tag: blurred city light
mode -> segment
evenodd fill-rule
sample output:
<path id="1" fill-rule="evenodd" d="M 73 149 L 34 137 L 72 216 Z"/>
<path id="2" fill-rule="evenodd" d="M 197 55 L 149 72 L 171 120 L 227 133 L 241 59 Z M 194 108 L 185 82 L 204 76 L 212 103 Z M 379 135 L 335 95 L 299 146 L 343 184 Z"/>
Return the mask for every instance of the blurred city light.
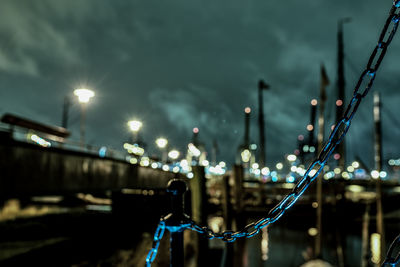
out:
<path id="1" fill-rule="evenodd" d="M 283 164 L 279 162 L 279 163 L 276 164 L 276 168 L 279 170 L 281 170 L 283 168 Z"/>
<path id="2" fill-rule="evenodd" d="M 165 148 L 167 145 L 168 144 L 168 140 L 165 138 L 161 137 L 157 139 L 156 140 L 155 142 L 156 144 L 159 148 Z"/>
<path id="3" fill-rule="evenodd" d="M 241 157 L 243 162 L 248 162 L 250 161 L 251 153 L 248 149 L 246 149 L 241 152 Z"/>
<path id="4" fill-rule="evenodd" d="M 297 159 L 296 155 L 292 154 L 291 154 L 287 156 L 287 160 L 292 162 L 296 160 Z"/>
<path id="5" fill-rule="evenodd" d="M 190 143 L 189 142 L 188 147 L 189 151 L 196 157 L 199 157 L 200 156 L 201 152 L 194 144 Z"/>
<path id="6" fill-rule="evenodd" d="M 174 160 L 175 160 L 179 157 L 180 153 L 180 152 L 176 150 L 172 150 L 168 153 L 168 157 Z"/>
<path id="7" fill-rule="evenodd" d="M 74 90 L 74 94 L 78 97 L 78 101 L 82 103 L 86 103 L 89 102 L 90 98 L 91 98 L 96 94 L 91 90 L 83 88 L 79 88 L 79 89 Z"/>
<path id="8" fill-rule="evenodd" d="M 130 130 L 134 132 L 138 132 L 142 126 L 142 122 L 137 120 L 132 120 L 128 121 L 127 125 L 129 126 Z"/>
<path id="9" fill-rule="evenodd" d="M 378 179 L 380 175 L 380 174 L 377 170 L 373 170 L 372 172 L 371 170 L 371 177 L 375 179 Z"/>

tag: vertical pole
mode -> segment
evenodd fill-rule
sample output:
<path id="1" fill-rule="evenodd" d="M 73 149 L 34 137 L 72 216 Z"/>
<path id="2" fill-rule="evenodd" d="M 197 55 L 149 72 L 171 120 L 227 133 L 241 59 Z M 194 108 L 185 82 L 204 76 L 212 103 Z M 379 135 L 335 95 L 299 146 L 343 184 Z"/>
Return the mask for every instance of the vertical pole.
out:
<path id="1" fill-rule="evenodd" d="M 323 149 L 324 133 L 325 128 L 324 123 L 324 113 L 326 98 L 326 92 L 325 88 L 330 83 L 327 76 L 323 64 L 321 67 L 321 76 L 320 95 L 319 116 L 318 121 L 319 129 L 317 138 L 318 144 L 318 150 L 319 152 Z M 317 257 L 321 256 L 321 247 L 322 225 L 322 207 L 323 203 L 322 198 L 322 177 L 317 178 L 317 191 L 316 189 L 318 207 L 317 205 L 317 233 L 315 241 L 315 256 Z"/>
<path id="2" fill-rule="evenodd" d="M 184 254 L 183 231 L 185 230 L 180 227 L 184 219 L 184 200 L 183 196 L 187 189 L 184 181 L 176 179 L 174 179 L 168 182 L 167 192 L 171 194 L 172 210 L 172 217 L 168 218 L 167 225 L 170 232 L 170 267 L 184 267 Z"/>
<path id="3" fill-rule="evenodd" d="M 228 230 L 232 229 L 232 208 L 230 196 L 230 187 L 229 182 L 230 176 L 224 176 L 223 181 L 224 182 L 223 189 L 223 195 L 224 199 L 223 206 L 224 222 L 225 226 L 225 230 Z M 223 266 L 228 267 L 233 267 L 233 259 L 234 253 L 233 248 L 233 244 L 227 241 L 226 246 L 225 261 Z"/>
<path id="4" fill-rule="evenodd" d="M 68 96 L 65 96 L 64 99 L 63 109 L 62 122 L 62 126 L 63 128 L 67 128 L 68 126 L 69 110 L 69 108 L 71 104 L 70 100 Z"/>
<path id="5" fill-rule="evenodd" d="M 264 89 L 268 89 L 270 85 L 266 84 L 263 80 L 260 80 L 258 84 L 258 92 L 259 112 L 259 134 L 260 142 L 259 161 L 261 168 L 265 166 L 266 161 L 265 156 L 265 135 L 264 122 L 263 101 L 263 97 L 262 90 Z"/>
<path id="6" fill-rule="evenodd" d="M 236 228 L 241 229 L 245 226 L 246 222 L 244 217 L 242 213 L 243 213 L 244 204 L 243 201 L 243 175 L 244 177 L 243 167 L 240 165 L 234 165 L 235 190 L 236 216 L 235 215 Z M 242 267 L 243 265 L 246 246 L 246 239 L 240 238 L 235 243 L 236 247 L 235 248 L 234 263 L 234 267 Z"/>
<path id="7" fill-rule="evenodd" d="M 80 144 L 82 149 L 84 148 L 85 144 L 85 128 L 86 110 L 86 105 L 85 103 L 81 103 L 81 113 L 80 130 Z"/>
<path id="8" fill-rule="evenodd" d="M 382 170 L 382 145 L 381 122 L 380 105 L 381 107 L 379 92 L 374 92 L 374 109 L 373 111 L 374 115 L 375 133 L 374 137 L 375 141 L 374 147 L 375 149 L 375 169 L 380 173 Z M 376 217 L 377 231 L 380 236 L 380 245 L 381 243 L 380 252 L 380 263 L 385 255 L 385 238 L 383 216 L 382 200 L 381 179 L 379 176 L 376 180 L 376 198 L 377 212 Z"/>
<path id="9" fill-rule="evenodd" d="M 370 204 L 368 201 L 366 204 L 366 208 L 365 212 L 363 216 L 362 229 L 362 244 L 361 263 L 361 267 L 368 267 L 368 261 L 369 263 L 368 254 L 368 247 L 369 241 L 368 243 L 369 237 L 369 216 Z"/>
<path id="10" fill-rule="evenodd" d="M 337 68 L 338 74 L 337 86 L 338 90 L 338 97 L 336 103 L 336 123 L 341 118 L 344 112 L 345 94 L 345 88 L 344 65 L 344 53 L 343 30 L 343 24 L 350 21 L 350 18 L 343 18 L 338 21 L 338 28 L 337 37 L 338 47 L 337 54 L 338 70 Z M 345 140 L 341 140 L 343 141 L 338 145 L 337 150 L 340 156 L 339 161 L 339 167 L 343 170 L 345 166 L 346 149 L 345 148 Z"/>
<path id="11" fill-rule="evenodd" d="M 205 172 L 203 166 L 192 166 L 192 169 L 194 176 L 190 181 L 190 186 L 192 201 L 192 219 L 202 225 L 207 225 L 207 204 L 205 178 Z M 196 235 L 197 241 L 197 260 L 198 266 L 205 266 L 206 264 L 208 249 L 208 239 L 204 238 L 200 236 Z"/>

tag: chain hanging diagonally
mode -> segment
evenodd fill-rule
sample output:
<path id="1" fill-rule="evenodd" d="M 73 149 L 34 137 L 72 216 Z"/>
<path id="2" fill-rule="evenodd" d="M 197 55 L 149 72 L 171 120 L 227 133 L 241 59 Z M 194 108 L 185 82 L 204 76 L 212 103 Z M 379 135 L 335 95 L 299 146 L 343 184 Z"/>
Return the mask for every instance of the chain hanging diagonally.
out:
<path id="1" fill-rule="evenodd" d="M 398 235 L 392 243 L 387 253 L 386 259 L 385 260 L 382 265 L 382 267 L 387 266 L 395 266 L 399 264 L 400 262 L 400 235 Z M 395 248 L 397 247 L 397 252 L 396 252 Z"/>
<path id="2" fill-rule="evenodd" d="M 161 218 L 154 235 L 152 247 L 149 252 L 146 258 L 146 262 L 145 265 L 146 267 L 150 267 L 155 258 L 157 254 L 159 245 L 165 231 L 165 229 L 166 227 L 164 218 Z"/>
<path id="3" fill-rule="evenodd" d="M 278 220 L 297 200 L 305 191 L 316 178 L 320 174 L 337 145 L 342 141 L 349 129 L 352 120 L 361 102 L 368 93 L 372 86 L 376 76 L 377 71 L 397 30 L 399 22 L 400 14 L 396 12 L 400 6 L 400 0 L 393 2 L 389 15 L 380 34 L 377 44 L 372 53 L 365 68 L 356 84 L 352 97 L 342 117 L 333 128 L 327 141 L 319 153 L 318 157 L 310 164 L 302 179 L 298 182 L 291 192 L 270 211 L 267 216 L 259 220 L 248 225 L 240 231 L 235 232 L 228 230 L 221 233 L 214 233 L 211 229 L 197 225 L 194 221 L 191 221 L 190 229 L 200 233 L 211 239 L 216 238 L 228 242 L 234 242 L 237 238 L 244 237 L 248 238 L 258 234 L 261 229 Z M 389 25 L 392 25 L 391 29 L 389 31 Z"/>
<path id="4" fill-rule="evenodd" d="M 378 42 L 369 59 L 366 68 L 362 73 L 354 89 L 353 96 L 348 105 L 342 118 L 340 119 L 331 132 L 329 138 L 320 152 L 318 156 L 310 165 L 302 178 L 288 195 L 282 200 L 269 212 L 267 216 L 259 220 L 248 225 L 241 230 L 236 232 L 229 230 L 220 233 L 216 233 L 206 226 L 202 227 L 190 219 L 187 228 L 205 235 L 209 239 L 217 238 L 226 242 L 233 242 L 238 238 L 244 237 L 249 238 L 259 233 L 261 229 L 277 221 L 297 200 L 317 177 L 320 173 L 336 147 L 343 139 L 349 129 L 352 120 L 362 100 L 368 93 L 372 86 L 376 76 L 376 73 L 397 30 L 399 22 L 400 14 L 396 12 L 400 5 L 400 0 L 393 1 L 389 15 L 379 36 Z M 146 261 L 146 266 L 150 266 L 156 255 L 159 243 L 165 228 L 165 223 L 160 222 L 154 238 L 153 246 L 148 255 Z M 360 92 L 362 83 L 366 83 L 364 91 Z M 391 24 L 393 25 L 389 32 L 388 29 Z M 364 77 L 368 77 L 368 81 L 364 81 Z"/>

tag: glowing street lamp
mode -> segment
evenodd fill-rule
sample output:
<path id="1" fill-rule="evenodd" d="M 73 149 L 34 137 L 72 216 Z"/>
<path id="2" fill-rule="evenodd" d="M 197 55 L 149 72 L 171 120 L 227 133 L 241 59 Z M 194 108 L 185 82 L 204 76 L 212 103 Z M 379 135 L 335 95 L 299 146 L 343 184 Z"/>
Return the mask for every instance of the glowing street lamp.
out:
<path id="1" fill-rule="evenodd" d="M 168 157 L 172 159 L 173 160 L 175 160 L 179 157 L 180 153 L 180 152 L 174 149 L 175 150 L 171 150 L 168 154 Z"/>
<path id="2" fill-rule="evenodd" d="M 157 146 L 162 149 L 166 147 L 168 143 L 168 140 L 164 138 L 160 137 L 162 138 L 155 139 L 157 140 L 155 141 Z"/>
<path id="3" fill-rule="evenodd" d="M 127 121 L 129 122 L 127 123 L 129 127 L 132 132 L 137 132 L 141 129 L 142 125 L 142 122 L 137 120 L 129 120 L 131 121 Z"/>
<path id="4" fill-rule="evenodd" d="M 80 140 L 81 146 L 83 149 L 85 143 L 84 139 L 85 133 L 85 121 L 86 109 L 86 105 L 93 96 L 94 98 L 95 93 L 91 90 L 84 88 L 81 88 L 74 90 L 74 94 L 78 97 L 78 100 L 81 104 L 81 113 L 80 132 Z"/>
<path id="5" fill-rule="evenodd" d="M 157 139 L 156 140 L 155 142 L 158 147 L 159 147 L 162 152 L 161 158 L 162 162 L 166 162 L 167 158 L 167 154 L 166 149 L 168 144 L 168 140 L 165 138 L 161 137 Z"/>
<path id="6" fill-rule="evenodd" d="M 135 120 L 131 120 L 127 122 L 128 127 L 129 127 L 133 134 L 133 138 L 132 142 L 135 143 L 139 141 L 137 141 L 138 137 L 138 133 L 142 126 L 143 125 L 141 121 Z"/>

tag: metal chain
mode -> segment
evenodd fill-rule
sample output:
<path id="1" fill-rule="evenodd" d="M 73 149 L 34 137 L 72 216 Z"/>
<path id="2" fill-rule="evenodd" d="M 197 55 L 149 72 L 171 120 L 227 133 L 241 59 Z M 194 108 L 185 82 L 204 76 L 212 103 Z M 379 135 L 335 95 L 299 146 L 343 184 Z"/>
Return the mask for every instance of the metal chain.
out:
<path id="1" fill-rule="evenodd" d="M 353 96 L 342 117 L 335 126 L 331 132 L 329 138 L 320 152 L 318 156 L 310 165 L 302 178 L 288 195 L 283 199 L 269 212 L 267 216 L 255 222 L 251 223 L 241 230 L 236 232 L 229 230 L 219 233 L 214 233 L 209 227 L 202 227 L 191 221 L 190 229 L 203 234 L 210 239 L 216 238 L 228 242 L 234 242 L 237 238 L 244 237 L 249 238 L 259 233 L 261 229 L 277 221 L 298 199 L 315 179 L 323 169 L 327 161 L 336 147 L 343 139 L 349 129 L 352 120 L 361 102 L 368 93 L 374 82 L 376 74 L 397 29 L 399 22 L 400 14 L 396 12 L 400 5 L 400 0 L 394 1 L 388 17 L 378 40 L 378 42 L 369 59 L 365 69 L 362 73 L 354 89 Z M 366 77 L 366 84 L 362 92 L 360 89 Z M 388 31 L 390 24 L 392 24 L 392 29 Z"/>
<path id="2" fill-rule="evenodd" d="M 372 86 L 376 76 L 376 74 L 390 44 L 397 30 L 400 17 L 400 13 L 396 13 L 400 5 L 400 0 L 394 1 L 388 17 L 380 34 L 378 42 L 371 55 L 365 68 L 356 84 L 352 97 L 342 117 L 337 123 L 331 132 L 329 138 L 320 152 L 318 156 L 310 165 L 302 178 L 288 195 L 282 200 L 269 212 L 267 216 L 255 222 L 249 224 L 240 231 L 236 231 L 227 230 L 220 233 L 216 233 L 206 226 L 201 226 L 190 219 L 187 228 L 200 233 L 211 239 L 216 238 L 226 242 L 233 242 L 238 238 L 244 237 L 249 238 L 259 233 L 261 229 L 275 222 L 293 205 L 320 173 L 336 147 L 343 139 L 349 129 L 352 120 L 361 102 L 368 93 Z M 165 228 L 165 223 L 161 226 L 161 221 L 154 237 L 153 247 L 149 253 L 146 260 L 146 266 L 150 266 L 155 257 L 160 239 Z M 398 259 L 389 258 L 390 263 L 394 260 Z M 388 30 L 390 25 L 392 26 L 390 31 Z M 364 87 L 363 91 L 359 89 Z M 364 82 L 365 86 L 361 86 Z"/>
<path id="3" fill-rule="evenodd" d="M 389 249 L 385 260 L 382 265 L 382 267 L 387 266 L 395 266 L 399 264 L 400 262 L 400 235 L 398 235 L 394 241 L 392 243 Z M 396 253 L 395 249 L 397 246 L 397 255 L 394 254 Z"/>
<path id="4" fill-rule="evenodd" d="M 164 218 L 161 218 L 156 230 L 153 240 L 153 242 L 152 247 L 148 254 L 146 258 L 146 267 L 150 267 L 155 258 L 157 254 L 159 245 L 165 231 L 166 226 Z"/>

